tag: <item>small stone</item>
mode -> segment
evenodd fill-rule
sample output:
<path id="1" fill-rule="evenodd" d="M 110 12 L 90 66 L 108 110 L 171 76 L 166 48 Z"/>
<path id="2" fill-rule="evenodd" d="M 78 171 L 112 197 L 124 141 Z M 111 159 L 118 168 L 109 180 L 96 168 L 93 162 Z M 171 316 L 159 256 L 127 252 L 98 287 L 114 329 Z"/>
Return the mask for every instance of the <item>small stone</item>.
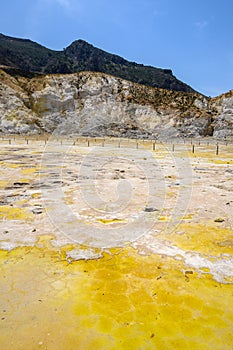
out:
<path id="1" fill-rule="evenodd" d="M 12 184 L 16 187 L 19 187 L 29 185 L 29 183 L 27 182 L 15 182 Z"/>
<path id="2" fill-rule="evenodd" d="M 218 218 L 214 220 L 214 222 L 221 223 L 225 221 L 223 218 Z"/>
<path id="3" fill-rule="evenodd" d="M 40 208 L 36 208 L 32 210 L 33 214 L 37 215 L 42 214 L 43 210 Z"/>
<path id="4" fill-rule="evenodd" d="M 147 212 L 151 212 L 158 211 L 158 209 L 151 207 L 145 207 L 144 211 Z"/>

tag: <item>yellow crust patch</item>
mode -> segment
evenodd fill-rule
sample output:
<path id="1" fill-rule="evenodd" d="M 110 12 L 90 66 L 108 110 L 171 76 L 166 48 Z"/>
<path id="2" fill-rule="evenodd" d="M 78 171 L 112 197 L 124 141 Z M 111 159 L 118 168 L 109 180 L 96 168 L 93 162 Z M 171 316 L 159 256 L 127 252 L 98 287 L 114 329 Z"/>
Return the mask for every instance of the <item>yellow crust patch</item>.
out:
<path id="1" fill-rule="evenodd" d="M 232 323 L 232 286 L 220 284 L 213 280 L 210 275 L 198 275 L 195 270 L 185 272 L 182 262 L 154 255 L 148 256 L 140 256 L 132 249 L 128 248 L 112 250 L 101 259 L 68 263 L 65 257 L 65 248 L 59 251 L 53 250 L 49 245 L 50 237 L 44 237 L 39 244 L 45 247 L 28 247 L 18 248 L 10 252 L 0 251 L 0 286 L 1 290 L 0 309 L 0 340 L 2 348 L 25 349 L 73 350 L 78 349 L 149 349 L 231 349 L 233 344 Z M 12 338 L 12 329 L 15 330 Z"/>

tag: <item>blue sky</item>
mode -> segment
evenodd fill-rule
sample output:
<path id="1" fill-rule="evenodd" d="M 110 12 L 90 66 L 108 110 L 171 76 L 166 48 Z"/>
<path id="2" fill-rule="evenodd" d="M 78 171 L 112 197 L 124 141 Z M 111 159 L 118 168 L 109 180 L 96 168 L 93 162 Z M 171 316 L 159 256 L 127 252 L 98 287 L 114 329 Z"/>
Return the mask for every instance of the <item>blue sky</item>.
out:
<path id="1" fill-rule="evenodd" d="M 206 95 L 215 96 L 233 88 L 233 0 L 227 0 L 115 0 L 9 0 L 1 2 L 1 19 L 0 32 L 7 35 L 32 39 L 51 49 L 61 50 L 77 39 L 82 39 L 106 51 L 120 55 L 128 60 L 163 68 L 171 68 L 176 77 Z"/>

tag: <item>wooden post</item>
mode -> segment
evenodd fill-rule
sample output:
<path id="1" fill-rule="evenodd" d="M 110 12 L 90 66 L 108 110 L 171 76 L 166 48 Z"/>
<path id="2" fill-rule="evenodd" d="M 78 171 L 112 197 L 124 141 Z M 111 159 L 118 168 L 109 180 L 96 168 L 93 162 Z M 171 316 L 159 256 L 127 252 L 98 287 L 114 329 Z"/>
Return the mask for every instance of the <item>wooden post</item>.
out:
<path id="1" fill-rule="evenodd" d="M 216 148 L 216 155 L 220 154 L 219 153 L 219 145 L 217 143 Z"/>
<path id="2" fill-rule="evenodd" d="M 89 148 L 90 144 L 89 139 L 87 142 L 87 145 Z"/>
<path id="3" fill-rule="evenodd" d="M 192 148 L 192 153 L 195 153 L 195 145 L 193 143 Z"/>
<path id="4" fill-rule="evenodd" d="M 172 150 L 174 153 L 175 148 L 174 143 L 172 146 Z"/>
<path id="5" fill-rule="evenodd" d="M 153 142 L 153 147 L 152 145 L 153 152 L 155 149 L 155 142 Z"/>

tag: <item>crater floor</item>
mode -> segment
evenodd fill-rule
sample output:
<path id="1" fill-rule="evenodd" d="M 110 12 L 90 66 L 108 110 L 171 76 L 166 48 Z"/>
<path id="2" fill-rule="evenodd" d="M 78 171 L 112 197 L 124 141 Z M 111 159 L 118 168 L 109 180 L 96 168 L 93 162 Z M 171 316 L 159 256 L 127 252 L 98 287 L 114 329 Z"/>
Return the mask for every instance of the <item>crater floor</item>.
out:
<path id="1" fill-rule="evenodd" d="M 220 144 L 216 155 L 216 145 L 202 141 L 195 144 L 185 143 L 165 144 L 123 139 L 93 139 L 17 137 L 0 139 L 0 184 L 0 342 L 3 349 L 59 349 L 63 350 L 92 349 L 179 349 L 233 349 L 232 323 L 233 293 L 233 217 L 232 213 L 233 201 L 232 193 L 233 177 L 233 144 Z"/>

